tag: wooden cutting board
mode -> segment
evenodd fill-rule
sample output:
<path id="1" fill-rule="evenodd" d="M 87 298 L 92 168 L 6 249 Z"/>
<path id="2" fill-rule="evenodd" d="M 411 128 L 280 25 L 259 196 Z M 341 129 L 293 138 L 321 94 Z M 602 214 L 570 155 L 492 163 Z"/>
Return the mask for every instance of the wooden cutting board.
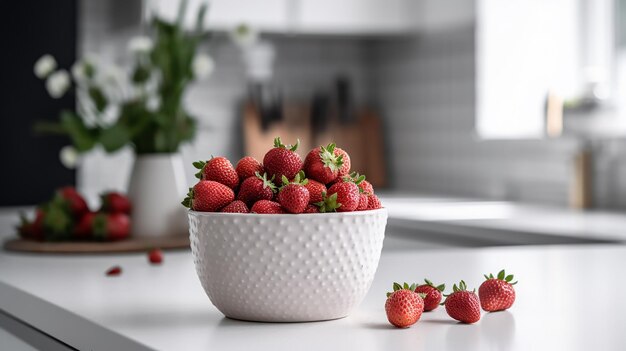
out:
<path id="1" fill-rule="evenodd" d="M 188 249 L 190 244 L 188 235 L 178 236 L 160 238 L 130 238 L 126 240 L 114 242 L 42 242 L 18 238 L 10 239 L 4 243 L 4 249 L 8 251 L 21 252 L 42 253 L 77 254 L 97 254 L 147 251 L 154 248 L 165 249 Z"/>

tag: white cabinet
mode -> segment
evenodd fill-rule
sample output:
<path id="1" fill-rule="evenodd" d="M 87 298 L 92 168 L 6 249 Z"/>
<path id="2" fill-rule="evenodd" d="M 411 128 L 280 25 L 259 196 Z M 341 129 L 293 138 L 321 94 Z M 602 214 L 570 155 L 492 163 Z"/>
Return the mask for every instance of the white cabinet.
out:
<path id="1" fill-rule="evenodd" d="M 388 34 L 407 32 L 415 21 L 416 13 L 409 11 L 412 6 L 410 0 L 297 0 L 296 13 L 297 31 L 302 33 L 323 34 Z"/>

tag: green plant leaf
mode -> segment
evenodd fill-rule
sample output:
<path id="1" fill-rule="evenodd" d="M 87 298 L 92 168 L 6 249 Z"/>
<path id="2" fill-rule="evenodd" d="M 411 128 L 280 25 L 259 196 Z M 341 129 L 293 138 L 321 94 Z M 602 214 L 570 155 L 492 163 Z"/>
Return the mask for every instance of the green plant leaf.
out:
<path id="1" fill-rule="evenodd" d="M 105 150 L 110 153 L 118 150 L 122 148 L 129 143 L 131 136 L 129 130 L 123 125 L 118 123 L 108 128 L 102 130 L 100 136 L 100 142 Z"/>

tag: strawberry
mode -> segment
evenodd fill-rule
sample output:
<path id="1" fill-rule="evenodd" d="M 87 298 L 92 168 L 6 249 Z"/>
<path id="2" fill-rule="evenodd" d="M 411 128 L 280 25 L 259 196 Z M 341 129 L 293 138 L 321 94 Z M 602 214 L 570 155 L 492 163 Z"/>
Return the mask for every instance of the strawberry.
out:
<path id="1" fill-rule="evenodd" d="M 244 202 L 239 200 L 235 200 L 226 206 L 221 210 L 221 212 L 230 213 L 249 213 L 249 210 L 247 206 Z"/>
<path id="2" fill-rule="evenodd" d="M 117 276 L 121 275 L 122 271 L 122 268 L 119 266 L 113 266 L 106 271 L 106 276 Z"/>
<path id="3" fill-rule="evenodd" d="M 282 207 L 291 213 L 297 214 L 303 212 L 309 203 L 310 196 L 308 189 L 304 186 L 308 183 L 308 179 L 306 179 L 303 171 L 301 171 L 293 178 L 295 179 L 291 182 L 284 176 L 282 177 L 283 185 L 278 194 L 278 201 Z"/>
<path id="4" fill-rule="evenodd" d="M 97 213 L 89 212 L 84 214 L 78 222 L 74 228 L 73 235 L 74 238 L 80 240 L 86 240 L 91 238 L 93 234 L 93 221 Z"/>
<path id="5" fill-rule="evenodd" d="M 471 324 L 480 320 L 481 316 L 479 299 L 478 298 L 474 291 L 466 291 L 467 286 L 465 282 L 461 281 L 458 287 L 454 283 L 453 291 L 450 295 L 446 295 L 447 297 L 444 303 L 447 312 L 450 317 L 463 323 Z"/>
<path id="6" fill-rule="evenodd" d="M 360 193 L 359 196 L 359 202 L 357 208 L 356 207 L 355 211 L 362 211 L 367 210 L 368 205 L 368 201 L 369 195 L 368 195 L 364 193 Z"/>
<path id="7" fill-rule="evenodd" d="M 234 189 L 239 185 L 239 176 L 229 160 L 224 157 L 213 157 L 207 161 L 198 161 L 193 163 L 194 167 L 200 170 L 196 174 L 196 178 L 204 180 L 215 181 Z"/>
<path id="8" fill-rule="evenodd" d="M 125 239 L 130 236 L 130 220 L 128 215 L 121 213 L 106 214 L 104 213 L 97 213 L 92 220 L 92 229 L 93 236 L 96 240 L 107 241 L 115 241 Z"/>
<path id="9" fill-rule="evenodd" d="M 295 152 L 299 145 L 299 140 L 292 146 L 287 146 L 281 143 L 280 137 L 274 138 L 274 148 L 270 149 L 265 155 L 263 160 L 264 168 L 268 175 L 276 179 L 280 179 L 284 176 L 290 179 L 294 178 L 297 173 L 302 169 L 302 158 Z"/>
<path id="10" fill-rule="evenodd" d="M 308 204 L 303 213 L 318 213 L 320 212 L 318 207 L 312 204 Z"/>
<path id="11" fill-rule="evenodd" d="M 322 210 L 320 207 L 321 212 L 329 212 L 328 209 L 335 210 L 339 212 L 348 212 L 356 210 L 359 204 L 360 199 L 359 190 L 358 186 L 354 182 L 348 181 L 345 181 L 334 184 L 328 190 L 328 197 L 327 199 L 336 194 L 336 205 L 332 206 L 332 200 L 326 210 Z"/>
<path id="12" fill-rule="evenodd" d="M 153 249 L 148 252 L 148 261 L 152 264 L 161 264 L 163 260 L 163 255 L 161 250 L 159 249 Z"/>
<path id="13" fill-rule="evenodd" d="M 282 214 L 286 213 L 279 203 L 273 201 L 267 200 L 259 200 L 252 206 L 251 211 L 252 213 L 263 214 Z"/>
<path id="14" fill-rule="evenodd" d="M 322 194 L 326 192 L 327 190 L 326 186 L 323 184 L 317 181 L 312 179 L 308 179 L 308 183 L 304 185 L 307 189 L 309 192 L 310 197 L 309 198 L 309 203 L 312 204 L 323 201 L 323 199 Z"/>
<path id="15" fill-rule="evenodd" d="M 361 192 L 365 193 L 369 195 L 373 195 L 374 194 L 374 190 L 372 185 L 368 181 L 364 179 L 363 181 L 358 184 L 358 185 L 361 190 Z"/>
<path id="16" fill-rule="evenodd" d="M 339 171 L 343 165 L 343 156 L 336 153 L 335 144 L 330 142 L 326 147 L 322 146 L 315 148 L 309 152 L 305 158 L 303 169 L 309 178 L 319 181 L 320 183 L 327 184 L 332 182 L 338 177 Z"/>
<path id="17" fill-rule="evenodd" d="M 340 156 L 343 162 L 343 163 L 339 169 L 338 173 L 338 177 L 342 177 L 348 175 L 349 175 L 351 166 L 351 161 L 349 156 L 347 152 L 342 149 L 338 147 L 336 147 L 334 151 L 334 154 L 339 158 Z"/>
<path id="18" fill-rule="evenodd" d="M 89 211 L 87 204 L 83 197 L 78 193 L 74 187 L 70 186 L 68 186 L 58 189 L 57 194 L 59 194 L 63 199 L 67 201 L 71 212 L 74 218 L 79 218 L 85 213 Z"/>
<path id="19" fill-rule="evenodd" d="M 436 309 L 439 305 L 441 301 L 442 297 L 442 293 L 445 289 L 445 284 L 443 284 L 436 286 L 428 279 L 423 280 L 427 283 L 416 287 L 415 292 L 425 294 L 424 301 L 424 311 L 430 311 Z"/>
<path id="20" fill-rule="evenodd" d="M 387 294 L 387 299 L 385 303 L 385 309 L 388 320 L 391 324 L 399 328 L 406 328 L 416 323 L 420 318 L 424 309 L 424 302 L 421 296 L 415 292 L 415 283 L 410 286 L 406 283 L 404 283 L 404 287 L 397 283 L 393 283 L 393 292 Z"/>
<path id="21" fill-rule="evenodd" d="M 373 194 L 369 196 L 368 201 L 368 205 L 367 210 L 371 210 L 378 209 L 382 208 L 382 205 L 379 199 L 376 195 Z"/>
<path id="22" fill-rule="evenodd" d="M 56 241 L 69 239 L 71 237 L 75 220 L 72 214 L 80 212 L 75 212 L 76 207 L 73 208 L 72 201 L 68 201 L 66 197 L 60 193 L 57 193 L 52 200 L 40 206 L 39 209 L 42 213 L 41 223 L 41 227 L 45 240 Z"/>
<path id="23" fill-rule="evenodd" d="M 118 213 L 131 214 L 131 203 L 129 199 L 124 195 L 120 193 L 114 192 L 107 192 L 100 195 L 102 205 L 100 211 L 107 213 Z"/>
<path id="24" fill-rule="evenodd" d="M 237 164 L 235 168 L 240 180 L 244 180 L 254 175 L 258 172 L 260 174 L 264 173 L 264 169 L 262 165 L 254 158 L 250 156 L 247 156 L 240 159 Z"/>
<path id="25" fill-rule="evenodd" d="M 246 178 L 241 184 L 237 196 L 237 200 L 244 201 L 247 205 L 251 205 L 258 201 L 263 199 L 268 200 L 272 200 L 277 189 L 273 182 L 273 177 L 268 180 L 266 172 L 262 176 L 257 172 L 254 176 Z"/>
<path id="26" fill-rule="evenodd" d="M 501 270 L 495 279 L 492 273 L 488 276 L 484 275 L 486 279 L 480 286 L 478 291 L 481 305 L 484 310 L 489 312 L 505 310 L 511 307 L 514 303 L 516 294 L 513 287 L 518 281 L 511 283 L 514 277 L 513 275 L 506 275 L 505 270 Z"/>
<path id="27" fill-rule="evenodd" d="M 41 208 L 37 208 L 36 211 L 35 218 L 32 222 L 27 219 L 25 215 L 21 214 L 20 217 L 20 223 L 17 227 L 18 234 L 24 239 L 37 240 L 39 241 L 44 240 L 44 232 L 43 227 L 44 213 Z"/>
<path id="28" fill-rule="evenodd" d="M 234 199 L 234 191 L 229 187 L 216 181 L 206 180 L 201 180 L 192 188 L 190 188 L 186 198 L 182 202 L 183 206 L 190 208 L 195 211 L 209 212 L 213 212 L 217 211 L 233 201 Z"/>

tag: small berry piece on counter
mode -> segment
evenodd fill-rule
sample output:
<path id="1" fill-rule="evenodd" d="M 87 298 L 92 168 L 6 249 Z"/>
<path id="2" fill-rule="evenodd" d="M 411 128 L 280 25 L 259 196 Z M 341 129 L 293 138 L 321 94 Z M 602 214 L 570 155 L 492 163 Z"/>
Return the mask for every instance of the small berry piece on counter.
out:
<path id="1" fill-rule="evenodd" d="M 241 181 L 245 180 L 245 179 L 255 175 L 257 172 L 261 174 L 264 173 L 264 169 L 260 162 L 254 158 L 250 156 L 245 156 L 239 160 L 236 166 L 236 171 Z"/>
<path id="2" fill-rule="evenodd" d="M 309 178 L 319 181 L 320 183 L 327 184 L 333 181 L 338 177 L 339 171 L 342 167 L 344 163 L 343 156 L 337 153 L 335 143 L 331 143 L 326 146 L 320 146 L 313 149 L 306 155 L 303 168 Z"/>
<path id="3" fill-rule="evenodd" d="M 122 268 L 119 266 L 113 266 L 106 271 L 106 276 L 117 276 L 121 275 L 122 271 Z"/>
<path id="4" fill-rule="evenodd" d="M 424 301 L 424 311 L 431 311 L 437 308 L 441 302 L 442 298 L 442 293 L 445 289 L 445 284 L 443 284 L 436 286 L 428 279 L 423 280 L 427 283 L 422 285 L 417 286 L 415 290 L 417 293 L 421 293 L 425 294 Z"/>
<path id="5" fill-rule="evenodd" d="M 295 152 L 299 145 L 299 140 L 292 146 L 283 145 L 279 137 L 274 139 L 274 148 L 270 149 L 264 156 L 263 163 L 264 168 L 270 177 L 274 177 L 278 182 L 284 175 L 289 179 L 293 179 L 298 172 L 302 169 L 302 158 Z"/>
<path id="6" fill-rule="evenodd" d="M 196 177 L 199 179 L 215 181 L 234 189 L 239 185 L 239 176 L 229 160 L 224 157 L 214 157 L 207 161 L 197 161 L 192 164 L 200 171 L 196 173 Z"/>
<path id="7" fill-rule="evenodd" d="M 283 185 L 278 192 L 278 201 L 283 208 L 289 212 L 295 214 L 302 213 L 306 208 L 309 203 L 309 191 L 305 186 L 308 182 L 303 171 L 300 171 L 291 182 L 284 175 L 282 179 Z"/>
<path id="8" fill-rule="evenodd" d="M 267 200 L 259 200 L 252 206 L 251 211 L 252 213 L 263 214 L 285 214 L 285 211 L 278 202 Z"/>
<path id="9" fill-rule="evenodd" d="M 406 328 L 416 323 L 420 318 L 424 309 L 424 304 L 423 297 L 414 291 L 416 287 L 415 283 L 409 286 L 406 282 L 403 286 L 398 283 L 393 283 L 393 292 L 387 293 L 387 299 L 385 305 L 385 309 L 388 320 L 391 324 L 399 328 Z"/>
<path id="10" fill-rule="evenodd" d="M 151 264 L 161 264 L 163 260 L 163 254 L 161 250 L 159 249 L 153 249 L 148 252 L 148 259 Z"/>
<path id="11" fill-rule="evenodd" d="M 480 320 L 481 316 L 479 299 L 478 298 L 474 291 L 467 291 L 466 283 L 462 280 L 458 286 L 454 284 L 452 293 L 448 295 L 444 295 L 446 299 L 443 304 L 445 305 L 446 311 L 450 317 L 463 323 L 471 324 Z"/>
<path id="12" fill-rule="evenodd" d="M 233 190 L 227 186 L 215 181 L 205 180 L 200 180 L 193 188 L 189 188 L 189 191 L 186 197 L 182 202 L 183 206 L 190 208 L 195 211 L 210 212 L 214 212 L 219 210 L 233 201 L 235 196 Z"/>
<path id="13" fill-rule="evenodd" d="M 249 213 L 249 210 L 247 206 L 244 202 L 239 200 L 235 200 L 226 206 L 221 210 L 221 212 L 228 213 Z"/>
<path id="14" fill-rule="evenodd" d="M 129 199 L 124 195 L 120 193 L 116 192 L 106 192 L 100 195 L 101 201 L 101 212 L 112 213 L 118 213 L 131 214 L 131 203 Z"/>
<path id="15" fill-rule="evenodd" d="M 514 277 L 513 275 L 506 275 L 504 268 L 498 273 L 497 277 L 492 276 L 494 274 L 484 275 L 486 279 L 480 286 L 478 291 L 480 300 L 481 307 L 486 311 L 491 312 L 505 310 L 511 307 L 515 300 L 516 295 L 513 287 L 518 281 L 512 282 Z"/>

